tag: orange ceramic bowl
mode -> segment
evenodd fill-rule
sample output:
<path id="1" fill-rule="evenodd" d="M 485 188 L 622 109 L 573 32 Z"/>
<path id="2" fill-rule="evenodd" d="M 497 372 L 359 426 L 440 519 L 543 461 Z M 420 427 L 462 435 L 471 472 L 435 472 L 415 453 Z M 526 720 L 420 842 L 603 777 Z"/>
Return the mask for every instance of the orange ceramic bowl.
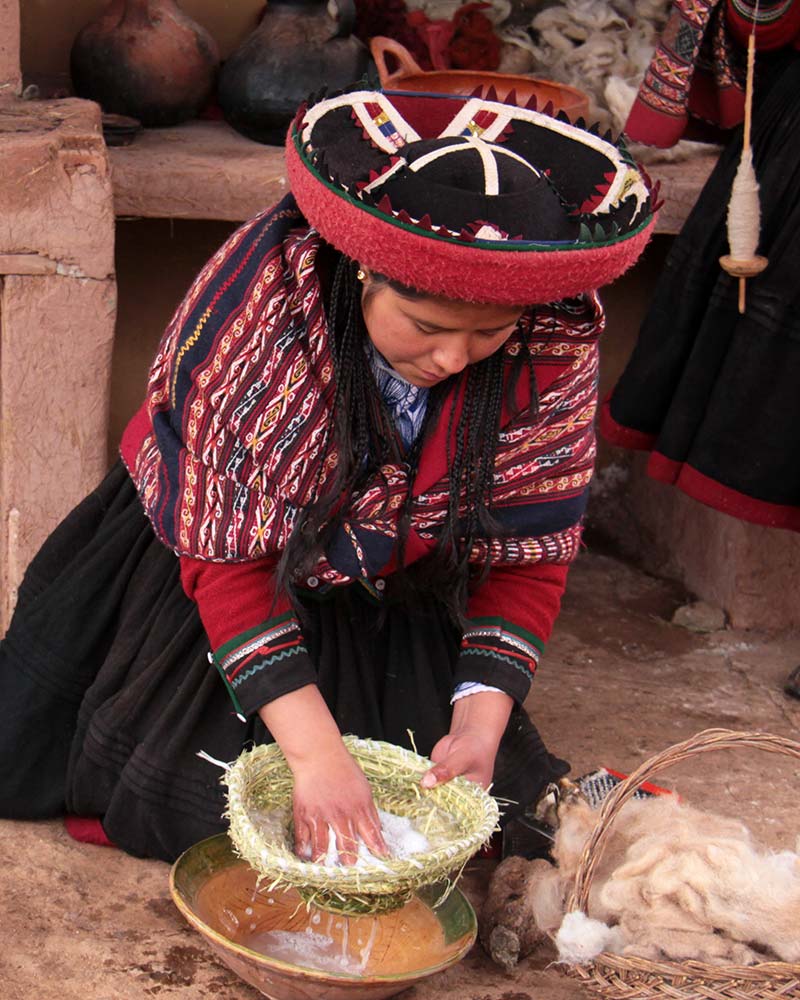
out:
<path id="1" fill-rule="evenodd" d="M 422 890 L 406 906 L 388 913 L 347 917 L 306 906 L 295 890 L 270 892 L 266 887 L 257 888 L 257 874 L 235 854 L 226 833 L 196 843 L 176 861 L 171 871 L 170 888 L 176 906 L 224 963 L 248 983 L 273 1000 L 383 1000 L 457 963 L 473 946 L 477 932 L 476 915 L 466 898 L 455 888 L 440 905 L 435 905 L 443 891 L 443 886 Z"/>
<path id="2" fill-rule="evenodd" d="M 534 96 L 540 110 L 551 102 L 554 114 L 563 110 L 572 121 L 589 113 L 589 99 L 585 93 L 571 86 L 530 76 L 483 71 L 461 70 L 422 70 L 405 47 L 392 39 L 376 35 L 370 42 L 370 48 L 377 67 L 382 89 L 470 96 L 481 85 L 485 93 L 489 87 L 494 87 L 498 100 L 504 101 L 512 91 L 516 91 L 516 102 L 523 106 Z M 400 67 L 391 73 L 386 64 L 386 53 L 394 56 Z"/>

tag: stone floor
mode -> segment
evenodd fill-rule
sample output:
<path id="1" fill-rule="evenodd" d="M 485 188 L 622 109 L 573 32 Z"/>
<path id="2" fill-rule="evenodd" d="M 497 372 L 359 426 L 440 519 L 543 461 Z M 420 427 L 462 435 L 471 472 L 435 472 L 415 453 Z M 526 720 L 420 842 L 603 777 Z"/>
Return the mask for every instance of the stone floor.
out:
<path id="1" fill-rule="evenodd" d="M 668 623 L 686 595 L 605 555 L 584 553 L 573 570 L 566 604 L 527 705 L 551 748 L 571 760 L 575 774 L 602 764 L 628 771 L 661 749 L 710 727 L 768 731 L 798 739 L 800 704 L 782 694 L 781 684 L 789 669 L 800 661 L 800 638 L 724 630 L 700 635 Z M 70 840 L 60 822 L 0 824 L 0 996 L 5 1000 L 206 1000 L 257 1000 L 259 995 L 213 957 L 169 901 L 167 865 L 130 858 L 115 850 L 81 845 Z M 678 788 L 688 801 L 742 817 L 760 838 L 774 847 L 793 847 L 797 831 L 800 764 L 795 760 L 750 749 L 698 756 L 659 777 L 659 783 Z M 405 994 L 407 1000 L 435 1000 L 456 995 L 461 1000 L 576 1000 L 587 995 L 583 987 L 548 966 L 547 959 L 523 961 L 511 975 L 501 972 L 477 946 L 461 964 Z M 479 907 L 493 862 L 475 862 L 461 885 Z"/>

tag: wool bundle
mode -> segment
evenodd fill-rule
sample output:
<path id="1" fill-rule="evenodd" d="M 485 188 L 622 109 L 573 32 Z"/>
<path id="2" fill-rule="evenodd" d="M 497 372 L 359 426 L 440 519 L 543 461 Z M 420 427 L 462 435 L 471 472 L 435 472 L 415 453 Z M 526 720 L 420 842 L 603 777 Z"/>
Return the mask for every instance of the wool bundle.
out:
<path id="1" fill-rule="evenodd" d="M 670 0 L 564 0 L 546 7 L 534 16 L 528 28 L 508 27 L 497 31 L 502 41 L 522 47 L 532 56 L 528 72 L 576 87 L 589 97 L 589 121 L 598 121 L 602 130 L 622 131 L 669 13 Z M 682 140 L 670 149 L 662 150 L 639 144 L 630 144 L 631 153 L 640 163 L 685 159 L 709 149 L 709 144 Z"/>
<path id="2" fill-rule="evenodd" d="M 590 102 L 590 120 L 597 120 L 603 128 L 614 128 L 621 132 L 630 105 L 647 68 L 661 30 L 666 23 L 670 0 L 564 0 L 536 13 L 528 31 L 513 28 L 501 33 L 501 38 L 510 38 L 512 34 L 517 43 L 528 48 L 534 59 L 533 70 L 536 74 L 577 87 L 588 95 Z M 608 89 L 615 90 L 615 102 L 619 104 L 619 93 L 630 94 L 628 106 L 611 109 L 608 94 Z"/>
<path id="3" fill-rule="evenodd" d="M 597 822 L 597 813 L 578 795 L 563 800 L 553 851 L 556 866 L 537 865 L 520 889 L 523 899 L 514 915 L 518 926 L 527 920 L 538 929 L 537 942 L 555 934 L 561 961 L 580 964 L 589 961 L 603 950 L 658 961 L 684 961 L 690 959 L 716 965 L 752 965 L 766 961 L 800 962 L 800 855 L 789 850 L 774 854 L 756 845 L 746 827 L 739 821 L 705 812 L 667 797 L 629 801 L 620 811 L 593 877 L 587 909 L 593 920 L 586 924 L 585 915 L 565 914 L 566 899 L 574 883 L 582 851 Z M 504 878 L 501 865 L 494 878 Z"/>

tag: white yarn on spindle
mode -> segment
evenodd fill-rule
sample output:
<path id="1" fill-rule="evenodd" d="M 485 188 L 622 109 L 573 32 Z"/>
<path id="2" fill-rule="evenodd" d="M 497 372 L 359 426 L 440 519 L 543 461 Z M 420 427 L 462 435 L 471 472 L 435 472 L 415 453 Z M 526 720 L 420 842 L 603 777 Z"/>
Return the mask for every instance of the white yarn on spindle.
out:
<path id="1" fill-rule="evenodd" d="M 730 254 L 720 257 L 720 264 L 725 271 L 738 279 L 738 312 L 744 315 L 746 300 L 746 279 L 760 274 L 768 265 L 768 259 L 756 253 L 759 240 L 760 218 L 759 189 L 753 165 L 751 146 L 752 106 L 755 54 L 755 25 L 758 19 L 758 3 L 757 1 L 752 30 L 748 42 L 744 124 L 740 163 L 732 186 L 727 215 L 727 229 Z"/>
<path id="2" fill-rule="evenodd" d="M 748 147 L 743 150 L 739 166 L 733 182 L 727 216 L 727 231 L 731 257 L 736 260 L 746 260 L 755 256 L 758 247 L 760 226 L 760 213 L 759 186 L 755 174 L 752 157 L 752 149 Z"/>

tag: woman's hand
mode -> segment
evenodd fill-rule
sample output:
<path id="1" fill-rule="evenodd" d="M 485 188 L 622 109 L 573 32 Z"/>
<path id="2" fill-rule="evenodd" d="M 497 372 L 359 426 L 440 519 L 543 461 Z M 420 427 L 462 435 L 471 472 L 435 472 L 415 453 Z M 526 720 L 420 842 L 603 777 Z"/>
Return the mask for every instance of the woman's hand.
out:
<path id="1" fill-rule="evenodd" d="M 360 839 L 374 855 L 384 856 L 388 854 L 381 832 L 380 823 L 367 779 L 344 745 L 337 726 L 316 685 L 307 685 L 263 705 L 258 714 L 283 751 L 294 777 L 293 812 L 296 852 L 301 858 L 317 860 L 328 852 L 329 825 L 335 834 L 340 862 L 354 864 Z"/>
<path id="2" fill-rule="evenodd" d="M 422 787 L 429 788 L 448 781 L 457 776 L 463 776 L 487 789 L 491 782 L 497 748 L 487 741 L 481 732 L 463 731 L 446 735 L 435 745 L 431 753 L 431 758 L 435 766 L 423 775 L 421 782 Z"/>
<path id="3" fill-rule="evenodd" d="M 455 702 L 449 734 L 437 742 L 430 755 L 435 765 L 422 776 L 420 783 L 423 788 L 430 788 L 461 775 L 487 788 L 491 784 L 496 754 L 513 706 L 513 699 L 504 693 L 491 691 L 483 691 L 463 697 Z"/>
<path id="4" fill-rule="evenodd" d="M 386 856 L 387 850 L 382 836 L 379 819 L 367 779 L 340 740 L 341 754 L 305 761 L 292 768 L 295 780 L 293 803 L 295 851 L 300 858 L 317 860 L 325 857 L 329 844 L 329 827 L 335 835 L 339 860 L 346 865 L 355 863 L 360 840 L 376 856 Z"/>

